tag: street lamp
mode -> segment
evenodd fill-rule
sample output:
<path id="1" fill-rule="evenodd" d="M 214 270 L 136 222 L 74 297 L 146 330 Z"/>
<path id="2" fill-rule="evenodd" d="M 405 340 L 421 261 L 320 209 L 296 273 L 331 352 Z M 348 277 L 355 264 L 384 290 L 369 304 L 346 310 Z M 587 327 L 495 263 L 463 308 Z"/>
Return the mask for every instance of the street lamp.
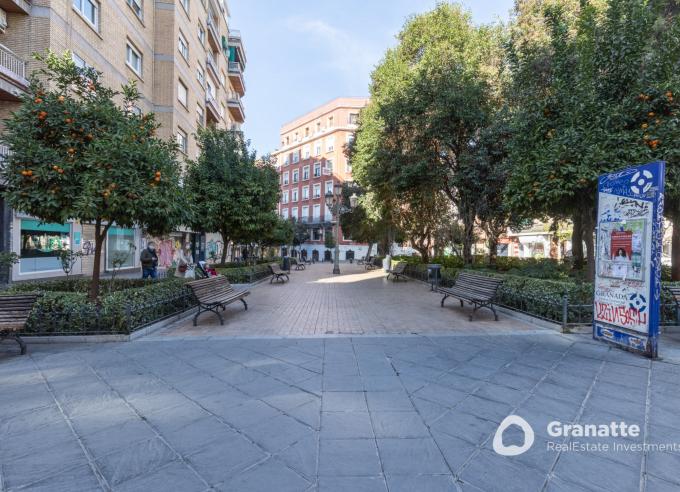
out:
<path id="1" fill-rule="evenodd" d="M 335 225 L 335 244 L 334 261 L 333 274 L 340 274 L 339 261 L 339 223 L 340 215 L 350 210 L 342 205 L 342 193 L 343 187 L 341 183 L 338 182 L 333 185 L 333 193 L 329 189 L 325 195 L 326 207 L 331 211 Z M 358 198 L 355 193 L 350 198 L 350 208 L 354 208 L 356 206 Z"/>

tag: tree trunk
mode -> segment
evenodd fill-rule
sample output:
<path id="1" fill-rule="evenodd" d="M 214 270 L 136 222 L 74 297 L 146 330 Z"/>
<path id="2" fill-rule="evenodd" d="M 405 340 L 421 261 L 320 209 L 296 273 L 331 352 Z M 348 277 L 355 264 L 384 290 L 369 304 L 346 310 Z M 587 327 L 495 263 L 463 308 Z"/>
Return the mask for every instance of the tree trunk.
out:
<path id="1" fill-rule="evenodd" d="M 671 253 L 671 278 L 674 282 L 680 280 L 680 213 L 671 217 L 672 224 Z"/>
<path id="2" fill-rule="evenodd" d="M 366 258 L 370 257 L 372 250 L 373 246 L 373 242 L 371 241 L 369 241 L 368 248 L 366 256 Z"/>
<path id="3" fill-rule="evenodd" d="M 227 253 L 229 241 L 224 232 L 220 233 L 222 239 L 223 245 L 223 249 L 221 257 L 221 263 L 224 264 L 226 263 Z"/>
<path id="4" fill-rule="evenodd" d="M 582 228 L 583 239 L 586 247 L 586 268 L 587 278 L 592 281 L 595 277 L 595 269 L 596 257 L 594 236 L 595 222 L 592 210 L 588 209 L 583 211 Z"/>
<path id="5" fill-rule="evenodd" d="M 94 257 L 92 278 L 90 286 L 89 298 L 93 301 L 97 300 L 100 290 L 100 280 L 101 258 L 102 247 L 107 233 L 111 225 L 110 223 L 102 228 L 101 219 L 97 219 L 95 225 L 95 252 Z"/>
<path id="6" fill-rule="evenodd" d="M 498 236 L 491 234 L 487 233 L 487 243 L 489 250 L 489 265 L 495 265 L 496 263 L 498 243 Z"/>
<path id="7" fill-rule="evenodd" d="M 582 216 L 580 210 L 574 213 L 573 218 L 572 243 L 573 270 L 581 270 L 583 267 L 583 261 L 584 257 L 583 252 L 583 233 Z"/>
<path id="8" fill-rule="evenodd" d="M 421 243 L 414 243 L 415 249 L 420 253 L 422 262 L 425 263 L 429 263 L 429 247 L 420 242 Z"/>
<path id="9" fill-rule="evenodd" d="M 464 232 L 463 253 L 464 263 L 467 265 L 472 265 L 473 262 L 472 247 L 474 240 L 474 212 L 467 211 L 463 215 Z"/>

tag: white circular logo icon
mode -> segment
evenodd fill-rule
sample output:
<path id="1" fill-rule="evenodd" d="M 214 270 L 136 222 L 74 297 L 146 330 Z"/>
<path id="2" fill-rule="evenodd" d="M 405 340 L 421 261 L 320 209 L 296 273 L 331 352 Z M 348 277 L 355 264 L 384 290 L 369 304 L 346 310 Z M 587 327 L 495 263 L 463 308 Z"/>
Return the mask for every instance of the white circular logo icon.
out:
<path id="1" fill-rule="evenodd" d="M 646 193 L 651 187 L 653 183 L 652 182 L 653 175 L 649 170 L 644 170 L 641 172 L 636 172 L 631 179 L 631 190 L 636 194 Z"/>
<path id="2" fill-rule="evenodd" d="M 526 420 L 517 415 L 509 415 L 501 422 L 494 436 L 493 443 L 493 448 L 496 453 L 503 456 L 517 456 L 529 450 L 533 444 L 535 436 L 532 428 Z M 524 434 L 524 440 L 522 446 L 512 445 L 504 446 L 503 439 L 503 434 L 506 429 L 514 424 L 521 428 Z"/>

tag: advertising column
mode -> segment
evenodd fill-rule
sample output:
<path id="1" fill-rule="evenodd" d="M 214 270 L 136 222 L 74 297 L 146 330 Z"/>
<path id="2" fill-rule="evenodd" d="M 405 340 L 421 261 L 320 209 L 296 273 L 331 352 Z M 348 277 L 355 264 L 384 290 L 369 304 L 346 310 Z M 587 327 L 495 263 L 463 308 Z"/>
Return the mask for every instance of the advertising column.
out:
<path id="1" fill-rule="evenodd" d="M 655 162 L 600 176 L 598 184 L 598 205 L 596 255 L 596 274 L 594 290 L 594 304 L 593 337 L 651 357 L 657 357 L 660 316 L 662 224 L 665 162 Z"/>

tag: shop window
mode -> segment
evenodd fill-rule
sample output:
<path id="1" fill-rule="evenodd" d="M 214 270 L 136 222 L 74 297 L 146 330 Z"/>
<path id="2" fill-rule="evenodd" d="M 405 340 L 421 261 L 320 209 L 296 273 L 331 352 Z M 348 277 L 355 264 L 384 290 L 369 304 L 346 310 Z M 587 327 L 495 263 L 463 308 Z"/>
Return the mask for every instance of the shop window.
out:
<path id="1" fill-rule="evenodd" d="M 108 231 L 106 246 L 106 269 L 111 270 L 119 268 L 127 268 L 134 267 L 135 257 L 135 233 L 133 229 L 121 228 L 113 226 Z"/>
<path id="2" fill-rule="evenodd" d="M 59 249 L 70 249 L 70 224 L 41 223 L 37 220 L 31 219 L 21 219 L 21 230 L 20 269 L 21 273 L 28 273 L 61 270 L 61 266 L 59 258 Z"/>

